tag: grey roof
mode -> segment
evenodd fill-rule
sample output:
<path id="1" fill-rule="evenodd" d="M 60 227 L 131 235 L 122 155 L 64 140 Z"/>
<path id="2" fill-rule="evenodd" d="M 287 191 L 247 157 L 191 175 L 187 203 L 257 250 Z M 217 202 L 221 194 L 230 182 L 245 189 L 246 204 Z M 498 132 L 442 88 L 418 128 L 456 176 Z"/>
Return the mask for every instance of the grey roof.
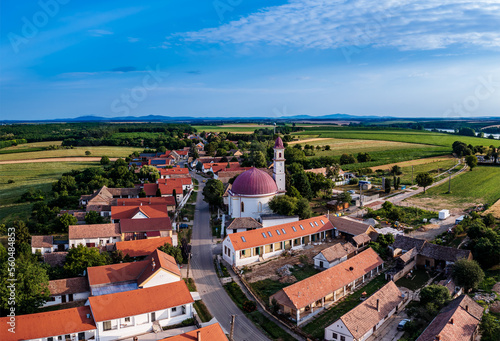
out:
<path id="1" fill-rule="evenodd" d="M 249 217 L 245 217 L 241 218 L 234 218 L 227 227 L 227 229 L 244 229 L 242 228 L 250 229 L 261 228 L 263 224 L 261 224 L 253 218 Z"/>
<path id="2" fill-rule="evenodd" d="M 329 219 L 330 221 L 337 230 L 344 233 L 349 234 L 353 236 L 356 236 L 363 233 L 367 233 L 368 229 L 369 229 L 370 225 L 363 223 L 364 222 L 354 220 L 350 218 L 344 217 L 338 217 L 330 214 Z"/>
<path id="3" fill-rule="evenodd" d="M 338 243 L 334 245 L 325 249 L 320 252 L 328 262 L 332 262 L 345 256 L 347 256 L 352 253 L 356 251 L 356 248 L 350 243 L 340 244 L 342 243 Z"/>
<path id="4" fill-rule="evenodd" d="M 408 251 L 414 248 L 416 248 L 418 252 L 419 251 L 421 250 L 423 246 L 426 242 L 425 240 L 413 238 L 401 235 L 396 235 L 394 243 L 393 242 L 392 246 L 395 250 L 397 248 Z"/>
<path id="5" fill-rule="evenodd" d="M 454 262 L 461 258 L 469 258 L 471 253 L 469 250 L 458 249 L 429 243 L 425 243 L 423 247 L 420 251 L 419 254 L 426 257 L 438 260 L 446 261 L 450 262 Z"/>

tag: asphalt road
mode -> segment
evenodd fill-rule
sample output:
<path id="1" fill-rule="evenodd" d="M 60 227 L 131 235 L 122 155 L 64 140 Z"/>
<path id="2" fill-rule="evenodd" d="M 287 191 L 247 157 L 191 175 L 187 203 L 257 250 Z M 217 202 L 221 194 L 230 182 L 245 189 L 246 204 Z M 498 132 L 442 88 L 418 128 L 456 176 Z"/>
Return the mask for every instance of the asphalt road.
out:
<path id="1" fill-rule="evenodd" d="M 201 193 L 204 187 L 203 178 L 192 174 L 199 182 L 199 193 L 197 198 L 191 243 L 192 247 L 192 254 L 191 263 L 192 275 L 196 283 L 197 289 L 203 301 L 212 315 L 216 318 L 223 328 L 229 333 L 230 327 L 231 315 L 236 315 L 236 319 L 234 333 L 234 340 L 239 341 L 265 341 L 269 340 L 251 321 L 246 318 L 241 311 L 234 303 L 222 287 L 214 269 L 212 246 L 212 234 L 209 222 L 210 218 L 208 204 L 203 201 L 203 197 Z"/>

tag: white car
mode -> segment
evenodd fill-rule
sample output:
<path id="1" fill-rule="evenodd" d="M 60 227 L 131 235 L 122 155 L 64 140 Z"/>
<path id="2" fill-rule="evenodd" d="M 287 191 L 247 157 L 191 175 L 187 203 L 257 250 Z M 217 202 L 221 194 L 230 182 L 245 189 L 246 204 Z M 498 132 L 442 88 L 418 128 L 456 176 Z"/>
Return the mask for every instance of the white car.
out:
<path id="1" fill-rule="evenodd" d="M 409 319 L 403 319 L 403 320 L 399 322 L 397 329 L 399 330 L 403 330 L 405 325 L 411 320 Z"/>

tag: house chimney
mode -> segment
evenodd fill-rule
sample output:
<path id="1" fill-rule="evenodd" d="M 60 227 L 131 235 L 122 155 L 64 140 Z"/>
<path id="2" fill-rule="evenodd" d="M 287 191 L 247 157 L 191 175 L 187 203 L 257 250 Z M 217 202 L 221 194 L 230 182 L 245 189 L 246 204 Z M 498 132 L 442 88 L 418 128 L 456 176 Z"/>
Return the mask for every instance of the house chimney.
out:
<path id="1" fill-rule="evenodd" d="M 465 311 L 468 312 L 469 308 L 467 304 L 465 307 Z"/>
<path id="2" fill-rule="evenodd" d="M 376 307 L 378 312 L 380 312 L 380 299 L 377 299 L 376 302 Z"/>
<path id="3" fill-rule="evenodd" d="M 197 331 L 197 341 L 201 341 L 202 339 L 201 335 L 201 331 Z"/>
<path id="4" fill-rule="evenodd" d="M 452 317 L 450 320 L 450 324 L 453 325 L 454 325 L 454 321 Z"/>
<path id="5" fill-rule="evenodd" d="M 140 202 L 140 206 L 142 206 L 142 202 Z"/>

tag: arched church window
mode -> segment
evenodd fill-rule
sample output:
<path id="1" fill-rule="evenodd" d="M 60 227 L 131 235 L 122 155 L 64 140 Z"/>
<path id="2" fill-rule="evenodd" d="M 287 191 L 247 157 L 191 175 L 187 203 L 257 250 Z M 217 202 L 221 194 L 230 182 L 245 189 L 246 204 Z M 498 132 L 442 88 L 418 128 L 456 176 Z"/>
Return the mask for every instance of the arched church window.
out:
<path id="1" fill-rule="evenodd" d="M 279 159 L 280 158 L 283 157 L 280 155 L 282 155 L 280 151 L 278 154 Z"/>
<path id="2" fill-rule="evenodd" d="M 244 212 L 244 202 L 241 202 L 241 212 Z"/>
<path id="3" fill-rule="evenodd" d="M 260 201 L 258 204 L 258 212 L 262 212 L 262 204 Z"/>

